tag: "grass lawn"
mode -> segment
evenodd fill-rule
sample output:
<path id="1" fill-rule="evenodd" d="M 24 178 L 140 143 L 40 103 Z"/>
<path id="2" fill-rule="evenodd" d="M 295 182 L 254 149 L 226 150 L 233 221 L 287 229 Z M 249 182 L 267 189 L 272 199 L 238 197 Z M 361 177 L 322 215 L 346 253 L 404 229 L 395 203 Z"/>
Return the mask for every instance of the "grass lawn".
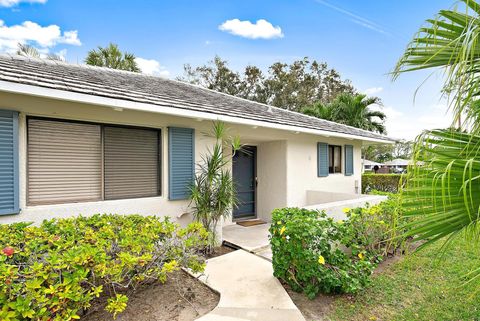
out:
<path id="1" fill-rule="evenodd" d="M 335 298 L 328 309 L 326 320 L 442 320 L 480 320 L 480 282 L 475 282 L 465 285 L 462 277 L 471 270 L 480 267 L 480 251 L 472 246 L 470 242 L 460 239 L 455 241 L 443 256 L 437 256 L 441 244 L 433 245 L 413 254 L 407 256 L 401 260 L 387 267 L 374 276 L 370 287 L 354 296 L 343 296 Z"/>

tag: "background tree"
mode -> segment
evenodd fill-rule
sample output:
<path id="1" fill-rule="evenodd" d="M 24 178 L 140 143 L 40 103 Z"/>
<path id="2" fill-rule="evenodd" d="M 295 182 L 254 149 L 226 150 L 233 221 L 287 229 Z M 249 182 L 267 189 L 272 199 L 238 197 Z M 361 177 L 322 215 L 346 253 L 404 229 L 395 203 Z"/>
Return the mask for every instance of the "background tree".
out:
<path id="1" fill-rule="evenodd" d="M 463 6 L 447 10 L 441 10 L 435 18 L 427 20 L 426 25 L 419 30 L 400 59 L 393 73 L 394 79 L 403 73 L 423 69 L 437 69 L 445 74 L 444 92 L 450 95 L 454 116 L 454 123 L 465 117 L 461 130 L 442 129 L 426 131 L 416 139 L 414 150 L 414 161 L 422 161 L 426 165 L 417 167 L 410 172 L 407 187 L 404 192 L 403 206 L 406 210 L 406 215 L 416 217 L 410 225 L 411 229 L 410 234 L 420 239 L 428 239 L 427 244 L 445 238 L 447 242 L 457 235 L 463 235 L 472 240 L 477 240 L 480 235 L 480 120 L 478 111 L 480 106 L 479 94 L 480 84 L 480 3 L 472 0 L 463 0 Z"/>
<path id="2" fill-rule="evenodd" d="M 331 121 L 335 121 L 336 116 L 334 112 L 334 109 L 331 104 L 327 104 L 320 102 L 316 102 L 315 104 L 305 107 L 301 109 L 301 112 L 307 115 L 327 120 Z"/>
<path id="3" fill-rule="evenodd" d="M 31 45 L 18 43 L 18 48 L 16 52 L 16 54 L 27 57 L 36 58 L 41 58 L 41 55 L 38 49 L 32 46 Z M 57 54 L 51 53 L 46 54 L 46 59 L 60 61 L 64 61 L 63 57 Z"/>
<path id="4" fill-rule="evenodd" d="M 106 47 L 101 47 L 99 46 L 97 50 L 90 50 L 87 55 L 85 59 L 85 63 L 89 65 L 118 69 L 135 72 L 139 72 L 141 71 L 138 65 L 135 60 L 136 57 L 132 54 L 126 52 L 122 53 L 116 44 L 111 43 Z"/>
<path id="5" fill-rule="evenodd" d="M 355 93 L 354 89 L 349 80 L 342 80 L 338 72 L 328 67 L 326 63 L 319 63 L 315 60 L 311 62 L 308 58 L 295 61 L 291 64 L 277 62 L 268 67 L 268 71 L 265 75 L 259 67 L 248 65 L 242 73 L 232 71 L 228 66 L 227 61 L 216 56 L 213 60 L 203 66 L 193 67 L 188 64 L 184 65 L 184 76 L 177 79 L 196 84 L 211 89 L 255 101 L 295 111 L 299 111 L 302 107 L 319 102 L 326 103 L 330 101 L 340 93 Z"/>
<path id="6" fill-rule="evenodd" d="M 375 97 L 368 97 L 363 94 L 358 94 L 342 93 L 335 98 L 332 102 L 325 104 L 318 102 L 316 104 L 303 108 L 302 112 L 308 115 L 340 123 L 366 130 L 380 133 L 381 134 L 386 134 L 386 129 L 384 123 L 386 116 L 383 112 L 371 109 L 372 104 L 382 106 L 381 98 Z"/>
<path id="7" fill-rule="evenodd" d="M 410 159 L 412 155 L 413 142 L 405 140 L 401 140 L 392 145 L 372 145 L 362 148 L 362 158 L 373 161 L 381 163 L 395 159 L 399 158 L 404 159 Z"/>

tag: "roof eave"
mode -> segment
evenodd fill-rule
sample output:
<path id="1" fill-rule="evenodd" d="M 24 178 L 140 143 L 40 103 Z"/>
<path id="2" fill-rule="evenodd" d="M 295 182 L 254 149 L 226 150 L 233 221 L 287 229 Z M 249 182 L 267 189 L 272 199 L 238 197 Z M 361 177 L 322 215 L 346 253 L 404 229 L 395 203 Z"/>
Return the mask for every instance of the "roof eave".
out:
<path id="1" fill-rule="evenodd" d="M 394 141 L 387 139 L 380 139 L 362 136 L 295 126 L 274 123 L 243 118 L 190 110 L 177 107 L 135 102 L 127 100 L 104 97 L 48 88 L 5 81 L 0 81 L 0 91 L 39 97 L 56 99 L 66 101 L 91 104 L 114 108 L 120 108 L 147 112 L 158 113 L 195 119 L 200 118 L 206 120 L 219 120 L 228 123 L 253 126 L 283 130 L 329 137 L 345 138 L 351 140 L 358 140 L 368 142 L 386 144 L 393 144 Z"/>

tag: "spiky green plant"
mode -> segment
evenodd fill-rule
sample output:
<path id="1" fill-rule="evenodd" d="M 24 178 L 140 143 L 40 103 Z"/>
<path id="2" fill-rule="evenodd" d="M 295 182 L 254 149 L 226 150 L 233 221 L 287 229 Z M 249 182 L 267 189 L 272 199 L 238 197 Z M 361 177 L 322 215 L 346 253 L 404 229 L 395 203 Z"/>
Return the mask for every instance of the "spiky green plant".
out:
<path id="1" fill-rule="evenodd" d="M 409 235 L 427 241 L 426 245 L 441 239 L 447 242 L 457 235 L 461 235 L 477 239 L 480 234 L 479 223 L 480 215 L 480 120 L 479 116 L 480 52 L 480 5 L 475 1 L 463 0 L 461 7 L 440 11 L 435 19 L 429 19 L 414 37 L 393 72 L 394 80 L 402 73 L 425 69 L 437 70 L 446 74 L 443 92 L 449 96 L 454 117 L 453 122 L 460 128 L 455 128 L 426 131 L 415 140 L 413 163 L 417 165 L 410 170 L 406 187 L 403 193 L 403 204 L 406 215 L 414 218 L 409 225 Z"/>
<path id="2" fill-rule="evenodd" d="M 233 209 L 237 204 L 237 200 L 235 188 L 232 176 L 229 167 L 231 156 L 224 154 L 224 148 L 231 148 L 233 154 L 241 148 L 239 137 L 229 137 L 227 130 L 223 122 L 214 122 L 211 135 L 215 138 L 216 142 L 211 150 L 201 157 L 201 161 L 197 165 L 197 169 L 194 184 L 191 188 L 191 195 L 192 207 L 194 219 L 202 223 L 205 228 L 209 231 L 210 235 L 209 245 L 206 249 L 207 253 L 211 253 L 217 244 L 217 225 L 220 220 L 228 217 Z"/>

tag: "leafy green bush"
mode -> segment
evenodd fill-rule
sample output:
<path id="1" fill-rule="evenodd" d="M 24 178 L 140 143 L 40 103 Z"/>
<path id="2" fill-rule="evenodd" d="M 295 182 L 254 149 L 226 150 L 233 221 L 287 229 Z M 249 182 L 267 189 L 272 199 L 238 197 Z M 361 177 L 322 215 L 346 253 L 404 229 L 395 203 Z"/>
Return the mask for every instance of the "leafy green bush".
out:
<path id="1" fill-rule="evenodd" d="M 376 261 L 380 261 L 384 255 L 392 255 L 405 244 L 405 239 L 401 236 L 405 233 L 401 228 L 405 223 L 405 219 L 402 215 L 399 196 L 398 194 L 390 194 L 388 199 L 376 205 L 369 205 L 352 209 L 343 209 L 347 216 L 346 224 L 350 227 L 354 243 L 365 248 L 365 250 L 375 256 Z"/>
<path id="2" fill-rule="evenodd" d="M 353 293 L 361 289 L 369 282 L 369 278 L 376 264 L 371 259 L 372 254 L 368 252 L 364 245 L 357 243 L 357 237 L 348 222 L 335 222 L 323 212 L 294 208 L 276 209 L 272 214 L 272 224 L 270 228 L 274 275 L 290 285 L 294 291 L 303 292 L 310 298 L 314 298 L 319 292 L 326 293 Z"/>
<path id="3" fill-rule="evenodd" d="M 398 193 L 400 186 L 405 180 L 401 178 L 405 176 L 401 174 L 362 174 L 362 193 L 368 193 L 374 190 L 382 192 L 391 193 Z"/>
<path id="4" fill-rule="evenodd" d="M 205 246 L 208 234 L 198 222 L 182 229 L 167 219 L 161 220 L 155 217 L 109 215 L 96 215 L 91 217 L 78 217 L 45 221 L 38 227 L 23 223 L 0 225 L 0 308 L 0 320 L 42 320 L 46 321 L 79 319 L 79 314 L 91 305 L 91 302 L 103 292 L 110 297 L 107 301 L 106 310 L 112 313 L 114 317 L 125 309 L 129 293 L 141 284 L 156 281 L 164 282 L 168 274 L 182 267 L 187 267 L 199 272 L 204 269 L 204 259 L 197 254 L 199 248 Z"/>

